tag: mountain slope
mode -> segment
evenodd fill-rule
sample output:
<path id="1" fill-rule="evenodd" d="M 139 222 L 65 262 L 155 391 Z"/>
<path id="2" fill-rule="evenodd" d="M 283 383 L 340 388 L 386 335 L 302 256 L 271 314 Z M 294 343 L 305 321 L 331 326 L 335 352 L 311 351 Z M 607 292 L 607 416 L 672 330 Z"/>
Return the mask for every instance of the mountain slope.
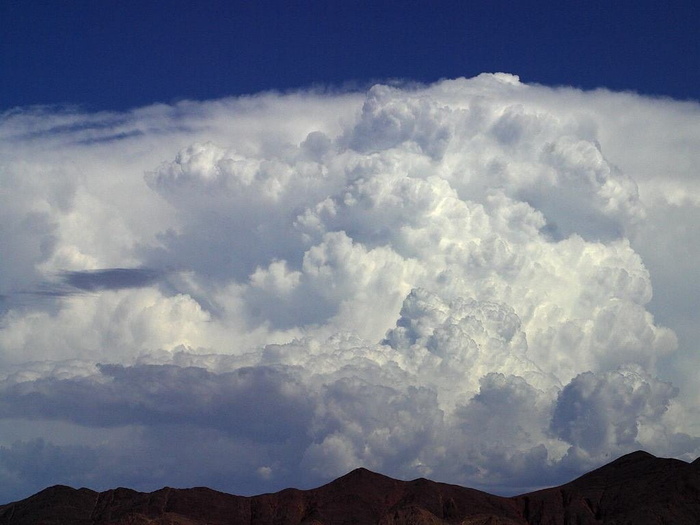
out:
<path id="1" fill-rule="evenodd" d="M 639 451 L 624 456 L 565 485 L 513 498 L 523 507 L 523 515 L 531 523 L 563 524 L 570 523 L 589 523 L 697 525 L 700 521 L 700 459 L 690 464 L 674 459 L 657 458 L 645 452 Z"/>

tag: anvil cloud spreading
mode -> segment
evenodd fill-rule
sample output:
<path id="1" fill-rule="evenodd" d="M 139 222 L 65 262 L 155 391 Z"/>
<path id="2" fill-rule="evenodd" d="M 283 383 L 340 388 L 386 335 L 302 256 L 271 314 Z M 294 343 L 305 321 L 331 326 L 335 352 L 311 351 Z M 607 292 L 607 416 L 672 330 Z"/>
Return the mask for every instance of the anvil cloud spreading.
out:
<path id="1" fill-rule="evenodd" d="M 321 484 L 360 465 L 404 480 L 423 476 L 506 494 L 558 483 L 634 449 L 690 460 L 700 453 L 699 329 L 700 259 L 700 104 L 606 91 L 524 85 L 516 76 L 500 73 L 423 85 L 376 85 L 365 91 L 311 90 L 144 107 L 121 113 L 91 113 L 75 108 L 32 107 L 8 111 L 0 122 L 0 495 L 5 503 L 55 483 L 103 489 L 121 485 L 139 489 L 202 485 L 242 494 Z"/>

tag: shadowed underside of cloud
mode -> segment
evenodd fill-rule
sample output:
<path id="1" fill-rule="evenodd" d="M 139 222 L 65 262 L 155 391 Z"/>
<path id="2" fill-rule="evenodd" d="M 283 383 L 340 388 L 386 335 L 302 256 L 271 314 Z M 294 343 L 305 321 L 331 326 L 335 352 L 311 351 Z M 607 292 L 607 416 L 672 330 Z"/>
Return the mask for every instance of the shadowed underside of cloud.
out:
<path id="1" fill-rule="evenodd" d="M 328 480 L 360 465 L 402 478 L 423 476 L 511 493 L 558 482 L 627 451 L 644 448 L 659 454 L 694 459 L 700 446 L 696 388 L 688 364 L 696 364 L 695 343 L 657 322 L 651 312 L 654 275 L 678 289 L 690 277 L 672 272 L 682 262 L 652 257 L 653 272 L 639 253 L 651 254 L 655 236 L 664 235 L 664 245 L 698 256 L 700 249 L 677 224 L 697 215 L 700 190 L 689 171 L 651 172 L 634 160 L 651 148 L 675 167 L 700 152 L 697 104 L 647 99 L 633 95 L 526 86 L 510 75 L 494 74 L 418 87 L 375 86 L 366 93 L 329 94 L 308 92 L 143 108 L 121 116 L 26 110 L 4 116 L 0 240 L 11 255 L 0 260 L 0 292 L 4 298 L 0 329 L 0 417 L 18 429 L 0 432 L 0 467 L 1 499 L 24 495 L 51 483 L 142 487 L 203 484 L 233 492 L 258 492 Z M 686 298 L 661 304 L 669 322 L 687 311 Z M 16 300 L 18 290 L 43 290 L 43 301 Z M 664 148 L 638 130 L 653 120 Z M 621 144 L 621 132 L 638 141 Z"/>

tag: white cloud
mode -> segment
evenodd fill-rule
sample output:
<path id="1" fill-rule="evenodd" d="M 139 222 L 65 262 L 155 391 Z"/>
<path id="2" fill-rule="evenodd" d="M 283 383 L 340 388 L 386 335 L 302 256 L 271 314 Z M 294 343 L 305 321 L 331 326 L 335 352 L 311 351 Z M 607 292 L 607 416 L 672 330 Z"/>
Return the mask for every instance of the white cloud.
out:
<path id="1" fill-rule="evenodd" d="M 165 296 L 152 287 L 133 290 L 122 290 L 73 295 L 59 298 L 53 311 L 8 312 L 4 319 L 5 326 L 0 334 L 0 343 L 3 349 L 2 362 L 9 364 L 17 364 L 28 361 L 61 360 L 76 358 L 107 362 L 132 359 L 144 352 L 161 348 L 173 348 L 180 345 L 197 347 L 207 331 L 210 315 L 188 295 L 180 294 Z"/>
<path id="2" fill-rule="evenodd" d="M 422 475 L 507 492 L 560 481 L 615 454 L 642 447 L 656 453 L 693 458 L 700 447 L 696 370 L 698 253 L 700 246 L 692 232 L 700 201 L 694 160 L 699 150 L 698 105 L 602 91 L 588 92 L 523 85 L 512 75 L 496 74 L 411 88 L 376 86 L 365 93 L 333 94 L 312 92 L 149 107 L 122 114 L 92 114 L 46 109 L 7 113 L 1 122 L 0 239 L 5 248 L 0 264 L 0 417 L 20 424 L 14 433 L 0 434 L 0 475 L 6 499 L 58 482 L 104 487 L 207 484 L 223 490 L 245 492 L 319 483 L 360 464 L 402 478 Z M 82 430 L 54 432 L 58 424 Z"/>

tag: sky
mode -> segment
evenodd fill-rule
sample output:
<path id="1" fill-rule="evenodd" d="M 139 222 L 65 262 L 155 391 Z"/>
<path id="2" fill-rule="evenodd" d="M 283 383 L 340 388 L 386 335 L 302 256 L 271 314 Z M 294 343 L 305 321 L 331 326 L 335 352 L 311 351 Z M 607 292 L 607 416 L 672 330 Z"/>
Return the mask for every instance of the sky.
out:
<path id="1" fill-rule="evenodd" d="M 254 2 L 173 0 L 154 2 L 119 0 L 52 2 L 41 0 L 5 0 L 0 3 L 0 108 L 38 104 L 76 104 L 94 110 L 124 110 L 158 102 L 169 103 L 184 99 L 202 100 L 264 91 L 307 88 L 315 84 L 363 87 L 392 78 L 430 83 L 445 78 L 472 77 L 484 72 L 512 72 L 526 82 L 594 89 L 598 87 L 697 100 L 700 81 L 700 9 L 694 1 L 655 2 L 622 0 L 614 2 L 510 1 L 420 1 L 286 2 L 263 0 Z"/>
<path id="2" fill-rule="evenodd" d="M 203 485 L 239 495 L 317 486 L 360 466 L 402 479 L 425 477 L 506 495 L 561 483 L 635 449 L 691 461 L 700 455 L 700 299 L 700 173 L 699 17 L 692 3 L 553 4 L 425 2 L 328 4 L 224 3 L 38 2 L 1 2 L 0 6 L 0 502 L 10 502 L 57 483 L 100 490 L 124 485 L 139 490 Z"/>

